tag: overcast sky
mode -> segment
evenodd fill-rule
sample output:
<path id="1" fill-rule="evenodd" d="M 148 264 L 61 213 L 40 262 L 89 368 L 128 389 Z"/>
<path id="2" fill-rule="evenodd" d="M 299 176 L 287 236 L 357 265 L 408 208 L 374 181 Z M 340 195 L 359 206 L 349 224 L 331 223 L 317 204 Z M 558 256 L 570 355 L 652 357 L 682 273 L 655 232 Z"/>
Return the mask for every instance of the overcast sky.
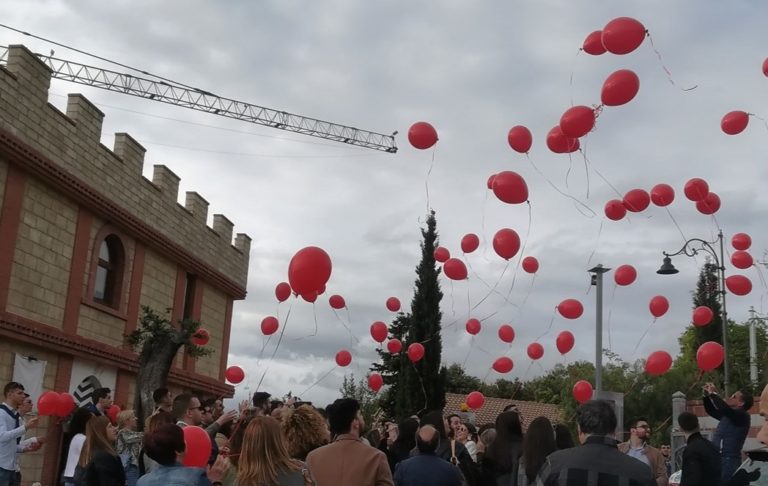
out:
<path id="1" fill-rule="evenodd" d="M 654 350 L 678 351 L 677 337 L 691 320 L 691 296 L 703 258 L 676 257 L 678 276 L 656 276 L 662 250 L 677 251 L 687 238 L 714 239 L 719 225 L 727 237 L 739 231 L 751 234 L 755 260 L 764 259 L 768 126 L 754 116 L 743 134 L 728 137 L 719 130 L 723 114 L 738 109 L 768 117 L 768 80 L 760 69 L 768 53 L 768 6 L 765 2 L 696 0 L 475 2 L 243 1 L 59 1 L 5 0 L 2 23 L 234 99 L 387 134 L 397 131 L 398 154 L 374 152 L 58 81 L 53 82 L 50 101 L 61 108 L 68 92 L 82 92 L 106 113 L 103 142 L 111 148 L 114 132 L 128 132 L 147 148 L 145 175 L 151 177 L 151 164 L 166 164 L 181 177 L 181 191 L 197 191 L 210 202 L 209 214 L 222 213 L 253 238 L 247 298 L 235 304 L 229 362 L 246 368 L 247 378 L 237 389 L 237 397 L 253 392 L 264 374 L 261 388 L 279 396 L 291 391 L 322 406 L 336 397 L 345 371 L 362 378 L 376 354 L 368 330 L 372 321 L 393 319 L 384 302 L 392 295 L 410 303 L 427 206 L 436 211 L 441 244 L 471 265 L 469 281 L 451 282 L 442 277 L 444 363 L 465 363 L 468 372 L 491 381 L 502 376 L 488 370 L 494 359 L 507 353 L 516 365 L 508 377 L 532 378 L 559 363 L 595 357 L 595 304 L 587 270 L 599 262 L 610 268 L 632 263 L 640 275 L 632 286 L 615 288 L 612 271 L 605 276 L 605 344 L 627 361 L 645 357 Z M 642 82 L 638 96 L 626 106 L 604 108 L 594 131 L 581 141 L 592 167 L 587 176 L 583 154 L 555 155 L 545 147 L 546 134 L 571 104 L 599 105 L 601 84 L 612 71 L 624 68 L 635 70 Z M 312 244 L 326 249 L 334 263 L 327 294 L 312 305 L 298 299 L 277 305 L 273 287 L 287 278 L 287 266 L 295 251 Z M 586 35 L 618 16 L 633 16 L 647 26 L 662 62 L 648 39 L 632 54 L 592 56 L 578 51 Z M 617 223 L 602 216 L 604 203 L 618 195 L 593 169 L 597 169 L 620 193 L 665 182 L 675 187 L 677 198 L 668 211 L 654 206 Z M 503 226 L 515 229 L 541 267 L 535 279 L 495 255 L 489 240 Z M 530 187 L 531 219 L 525 205 L 507 206 L 485 187 L 488 176 L 502 170 L 518 171 Z M 723 201 L 715 219 L 700 214 L 681 191 L 691 177 L 703 177 Z M 728 296 L 729 317 L 744 322 L 750 305 L 763 312 L 766 290 L 755 267 L 742 272 L 728 265 L 728 274 L 743 273 L 753 280 L 754 290 L 748 297 Z M 25 43 L 31 50 L 105 67 L 103 62 L 0 28 L 0 45 Z M 406 135 L 412 122 L 432 122 L 441 137 L 434 149 L 419 151 L 409 146 Z M 506 132 L 519 123 L 532 129 L 534 141 L 529 160 L 508 148 Z M 282 325 L 291 312 L 282 344 L 271 361 L 276 339 L 264 346 L 260 319 L 279 313 Z M 586 312 L 571 322 L 555 314 L 555 306 L 566 297 L 582 300 Z M 553 346 L 557 333 L 567 328 L 576 334 L 576 348 L 563 359 Z M 347 320 L 355 336 L 352 366 L 332 371 L 337 350 L 350 347 Z M 654 323 L 647 304 L 654 295 L 665 295 L 671 303 L 670 311 Z M 551 325 L 541 340 L 546 355 L 532 366 L 524 349 Z M 464 257 L 458 244 L 471 231 L 481 236 L 481 249 Z M 518 335 L 510 347 L 497 338 L 498 325 L 510 322 Z M 488 317 L 474 340 L 463 330 L 467 317 Z M 345 297 L 349 310 L 335 315 L 326 299 L 335 292 Z M 554 190 L 548 181 L 592 208 L 594 216 Z M 515 280 L 509 302 L 494 293 L 473 310 L 494 283 L 505 296 Z"/>

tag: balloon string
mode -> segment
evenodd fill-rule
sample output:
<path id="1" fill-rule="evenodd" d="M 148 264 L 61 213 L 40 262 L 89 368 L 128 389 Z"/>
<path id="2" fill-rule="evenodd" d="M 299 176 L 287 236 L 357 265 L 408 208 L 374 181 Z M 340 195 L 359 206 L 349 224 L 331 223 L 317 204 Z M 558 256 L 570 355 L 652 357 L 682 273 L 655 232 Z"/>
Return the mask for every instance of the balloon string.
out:
<path id="1" fill-rule="evenodd" d="M 590 264 L 597 250 L 598 250 L 603 228 L 605 222 L 605 218 L 604 217 L 601 221 L 599 228 L 598 234 L 596 239 L 595 246 L 589 256 L 586 266 L 588 267 Z"/>
<path id="2" fill-rule="evenodd" d="M 758 265 L 754 264 L 753 265 L 756 270 L 762 286 L 764 288 L 768 287 L 767 283 L 766 285 L 766 280 L 761 269 L 760 269 Z"/>
<path id="3" fill-rule="evenodd" d="M 470 346 L 468 351 L 463 362 L 462 368 L 465 368 L 469 358 L 473 349 L 475 338 L 473 335 L 471 338 Z"/>
<path id="4" fill-rule="evenodd" d="M 573 92 L 574 84 L 573 82 L 574 78 L 575 64 L 580 54 L 583 49 L 579 48 L 571 64 L 571 68 L 569 84 L 570 90 L 570 101 L 571 107 L 574 106 L 573 96 Z"/>
<path id="5" fill-rule="evenodd" d="M 294 338 L 293 341 L 299 341 L 310 337 L 314 337 L 317 336 L 318 330 L 317 311 L 314 301 L 312 304 L 313 308 L 314 328 L 314 332 L 311 334 L 302 337 Z"/>
<path id="6" fill-rule="evenodd" d="M 498 285 L 506 270 L 506 266 L 496 283 L 492 286 L 485 280 L 476 272 L 464 253 L 467 266 L 468 266 L 473 276 L 477 278 L 485 287 L 489 289 L 489 294 L 484 297 L 480 302 L 471 308 L 473 310 L 485 300 L 491 293 L 495 293 L 505 300 L 505 302 L 514 306 L 516 305 L 508 300 L 508 296 L 504 296 L 500 291 L 496 290 Z"/>
<path id="7" fill-rule="evenodd" d="M 682 236 L 683 240 L 687 242 L 688 240 L 682 229 L 669 209 L 667 205 L 664 208 L 680 234 Z"/>
<path id="8" fill-rule="evenodd" d="M 695 89 L 699 86 L 697 85 L 687 88 L 683 88 L 677 85 L 674 81 L 672 75 L 670 71 L 664 64 L 663 59 L 661 53 L 657 49 L 654 44 L 653 39 L 649 32 L 646 32 L 647 36 L 649 39 L 652 49 L 656 55 L 659 61 L 660 66 L 664 71 L 666 75 L 669 82 L 675 87 L 683 91 L 690 91 Z"/>
<path id="9" fill-rule="evenodd" d="M 766 119 L 762 117 L 752 113 L 749 113 L 749 115 L 754 117 L 762 121 L 764 126 L 768 132 L 768 121 L 766 121 Z"/>
<path id="10" fill-rule="evenodd" d="M 485 223 L 487 207 L 488 195 L 489 191 L 486 191 L 482 207 L 481 228 L 481 233 L 483 240 L 482 239 L 483 247 L 483 257 L 486 261 L 490 261 L 487 256 L 487 249 L 488 249 Z"/>
<path id="11" fill-rule="evenodd" d="M 530 234 L 532 223 L 532 209 L 530 201 L 526 201 L 528 208 L 528 224 L 525 237 L 523 241 L 523 246 L 520 251 L 518 261 L 513 274 L 513 279 L 509 290 L 507 293 L 507 298 L 509 298 L 514 288 L 516 281 L 516 279 L 521 263 Z"/>
<path id="12" fill-rule="evenodd" d="M 255 391 L 258 391 L 273 361 L 282 341 L 291 314 L 292 304 L 290 305 L 287 315 L 279 336 L 278 341 L 275 348 L 265 369 L 258 383 Z"/>
<path id="13" fill-rule="evenodd" d="M 623 199 L 623 195 L 608 181 L 588 158 L 586 154 L 582 152 L 585 161 L 589 166 L 619 197 Z"/>
<path id="14" fill-rule="evenodd" d="M 616 292 L 618 285 L 614 283 L 614 286 L 608 308 L 608 316 L 606 324 L 606 328 L 608 337 L 608 349 L 612 351 L 611 331 L 611 327 L 612 309 Z"/>
<path id="15" fill-rule="evenodd" d="M 577 204 L 580 205 L 592 214 L 591 218 L 597 215 L 591 208 L 581 201 L 575 197 L 563 191 L 546 176 L 536 165 L 526 152 L 526 156 L 533 167 L 545 180 L 555 191 L 564 196 L 572 200 Z"/>
<path id="16" fill-rule="evenodd" d="M 556 311 L 557 311 L 557 307 L 554 307 L 550 322 L 545 332 L 539 336 L 534 340 L 534 342 L 538 342 L 538 341 L 549 333 L 553 325 L 554 320 Z"/>
<path id="17" fill-rule="evenodd" d="M 416 363 L 412 362 L 411 363 L 418 378 L 420 383 L 421 389 L 423 393 L 424 399 L 424 407 L 422 407 L 416 415 L 421 416 L 421 413 L 425 411 L 427 407 L 428 403 L 428 398 L 427 394 L 421 374 L 416 366 Z"/>
<path id="18" fill-rule="evenodd" d="M 322 377 L 317 380 L 306 389 L 298 395 L 300 396 L 304 396 L 312 389 L 323 380 L 333 372 L 338 366 L 334 366 L 327 371 L 327 372 L 322 375 Z"/>
<path id="19" fill-rule="evenodd" d="M 353 340 L 359 343 L 360 343 L 360 341 L 357 337 L 353 335 L 352 331 L 349 325 L 343 321 L 336 310 L 337 309 L 332 309 L 337 319 L 348 332 L 350 339 L 350 345 L 352 344 Z"/>
<path id="20" fill-rule="evenodd" d="M 590 196 L 590 185 L 589 168 L 586 160 L 586 156 L 588 148 L 588 137 L 585 137 L 583 146 L 581 151 L 584 161 L 585 172 L 586 184 L 586 199 L 588 200 Z M 595 119 L 598 115 L 598 112 L 595 112 Z"/>
<path id="21" fill-rule="evenodd" d="M 429 184 L 429 180 L 434 166 L 435 158 L 435 154 L 437 149 L 437 145 L 435 145 L 432 151 L 431 162 L 427 173 L 425 179 L 426 203 L 426 211 L 428 215 L 430 211 L 430 203 Z"/>
<path id="22" fill-rule="evenodd" d="M 520 313 L 519 311 L 518 316 L 521 312 L 523 307 L 525 306 L 534 286 L 536 278 L 536 274 L 534 273 L 532 278 L 531 283 L 525 296 L 519 308 Z"/>
<path id="23" fill-rule="evenodd" d="M 630 359 L 634 358 L 635 354 L 639 347 L 641 343 L 644 339 L 650 330 L 653 324 L 658 320 L 655 316 L 654 318 L 648 326 L 638 342 L 636 344 L 631 355 Z"/>
<path id="24" fill-rule="evenodd" d="M 569 188 L 569 176 L 571 172 L 573 165 L 573 159 L 571 153 L 568 154 L 569 162 L 569 167 L 566 173 L 565 180 L 565 186 L 568 190 Z"/>
<path id="25" fill-rule="evenodd" d="M 498 279 L 490 289 L 490 291 L 481 299 L 473 306 L 472 305 L 471 310 L 475 309 L 483 303 L 490 295 L 494 293 L 499 293 L 496 290 L 506 272 L 509 267 L 510 261 L 508 260 Z M 502 295 L 503 299 L 505 297 Z M 504 299 L 507 300 L 507 298 Z"/>

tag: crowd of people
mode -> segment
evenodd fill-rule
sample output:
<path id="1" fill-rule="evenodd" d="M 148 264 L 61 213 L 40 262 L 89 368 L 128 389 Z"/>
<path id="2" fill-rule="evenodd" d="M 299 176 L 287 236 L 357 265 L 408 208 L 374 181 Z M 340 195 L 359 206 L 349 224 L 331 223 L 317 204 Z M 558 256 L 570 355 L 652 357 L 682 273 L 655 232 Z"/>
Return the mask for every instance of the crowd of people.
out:
<path id="1" fill-rule="evenodd" d="M 630 420 L 628 441 L 620 443 L 616 440 L 617 418 L 611 403 L 595 399 L 582 404 L 575 413 L 578 447 L 567 424 L 554 424 L 546 417 L 524 417 L 513 403 L 508 405 L 493 423 L 478 425 L 457 414 L 446 415 L 438 410 L 407 418 L 399 423 L 382 419 L 369 431 L 357 400 L 342 397 L 324 409 L 293 399 L 273 400 L 267 392 L 256 392 L 250 401 L 241 402 L 238 410 L 226 412 L 220 398 L 203 399 L 185 392 L 174 397 L 165 387 L 154 391 L 155 409 L 140 428 L 134 410 L 123 410 L 112 420 L 105 414 L 112 404 L 111 390 L 101 387 L 92 394 L 92 403 L 75 410 L 69 421 L 62 475 L 63 486 L 347 486 L 600 486 L 605 485 L 666 486 L 671 472 L 670 446 L 657 449 L 650 445 L 650 425 L 643 417 Z M 676 418 L 687 442 L 683 455 L 682 485 L 733 485 L 750 483 L 734 481 L 749 420 L 752 396 L 741 390 L 725 402 L 712 384 L 705 385 L 705 409 L 720 421 L 712 441 L 701 436 L 698 417 L 687 411 Z M 27 417 L 32 403 L 22 384 L 11 381 L 4 388 L 5 401 L 0 408 L 0 486 L 20 485 L 17 454 L 39 450 L 45 441 L 25 434 L 37 425 L 38 417 Z M 184 456 L 200 451 L 188 450 L 184 427 L 198 427 L 210 437 L 211 450 L 206 467 L 184 467 Z M 761 412 L 768 412 L 768 386 L 761 397 Z M 768 425 L 757 437 L 768 440 Z"/>

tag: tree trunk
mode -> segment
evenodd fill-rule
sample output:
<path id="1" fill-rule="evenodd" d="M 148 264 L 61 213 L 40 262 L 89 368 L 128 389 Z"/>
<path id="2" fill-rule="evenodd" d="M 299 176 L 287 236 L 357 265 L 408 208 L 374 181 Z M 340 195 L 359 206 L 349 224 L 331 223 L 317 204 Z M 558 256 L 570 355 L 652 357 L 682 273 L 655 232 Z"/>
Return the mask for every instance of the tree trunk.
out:
<path id="1" fill-rule="evenodd" d="M 157 389 L 166 386 L 169 373 L 174 359 L 182 344 L 178 343 L 178 339 L 164 339 L 160 340 L 149 340 L 144 343 L 139 358 L 139 370 L 137 374 L 135 402 L 134 408 L 138 419 L 137 425 L 142 431 L 146 418 L 152 414 L 154 407 L 153 392 Z"/>

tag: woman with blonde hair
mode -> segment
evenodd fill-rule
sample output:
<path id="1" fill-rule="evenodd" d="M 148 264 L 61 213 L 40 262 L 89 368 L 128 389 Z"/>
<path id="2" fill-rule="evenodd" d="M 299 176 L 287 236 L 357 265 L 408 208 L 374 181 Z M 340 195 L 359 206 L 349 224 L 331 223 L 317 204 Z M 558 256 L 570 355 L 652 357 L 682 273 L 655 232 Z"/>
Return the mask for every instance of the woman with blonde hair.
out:
<path id="1" fill-rule="evenodd" d="M 125 474 L 122 463 L 114 448 L 117 430 L 106 416 L 101 416 L 90 419 L 86 425 L 86 438 L 83 446 L 78 464 L 82 480 L 76 476 L 75 483 L 87 486 L 124 486 L 126 481 Z"/>
<path id="2" fill-rule="evenodd" d="M 117 418 L 118 434 L 117 432 L 116 452 L 120 457 L 124 467 L 126 475 L 126 486 L 135 486 L 139 476 L 139 458 L 142 445 L 143 433 L 136 430 L 137 426 L 137 418 L 133 410 L 124 410 L 118 413 Z"/>
<path id="3" fill-rule="evenodd" d="M 305 463 L 290 458 L 283 437 L 279 423 L 271 417 L 261 416 L 253 418 L 246 428 L 239 460 L 236 486 L 295 486 L 316 485 Z"/>
<path id="4" fill-rule="evenodd" d="M 309 405 L 303 405 L 293 409 L 287 409 L 280 424 L 286 443 L 287 450 L 290 457 L 302 461 L 306 460 L 307 453 L 330 442 L 330 433 L 327 422 L 319 412 Z"/>

